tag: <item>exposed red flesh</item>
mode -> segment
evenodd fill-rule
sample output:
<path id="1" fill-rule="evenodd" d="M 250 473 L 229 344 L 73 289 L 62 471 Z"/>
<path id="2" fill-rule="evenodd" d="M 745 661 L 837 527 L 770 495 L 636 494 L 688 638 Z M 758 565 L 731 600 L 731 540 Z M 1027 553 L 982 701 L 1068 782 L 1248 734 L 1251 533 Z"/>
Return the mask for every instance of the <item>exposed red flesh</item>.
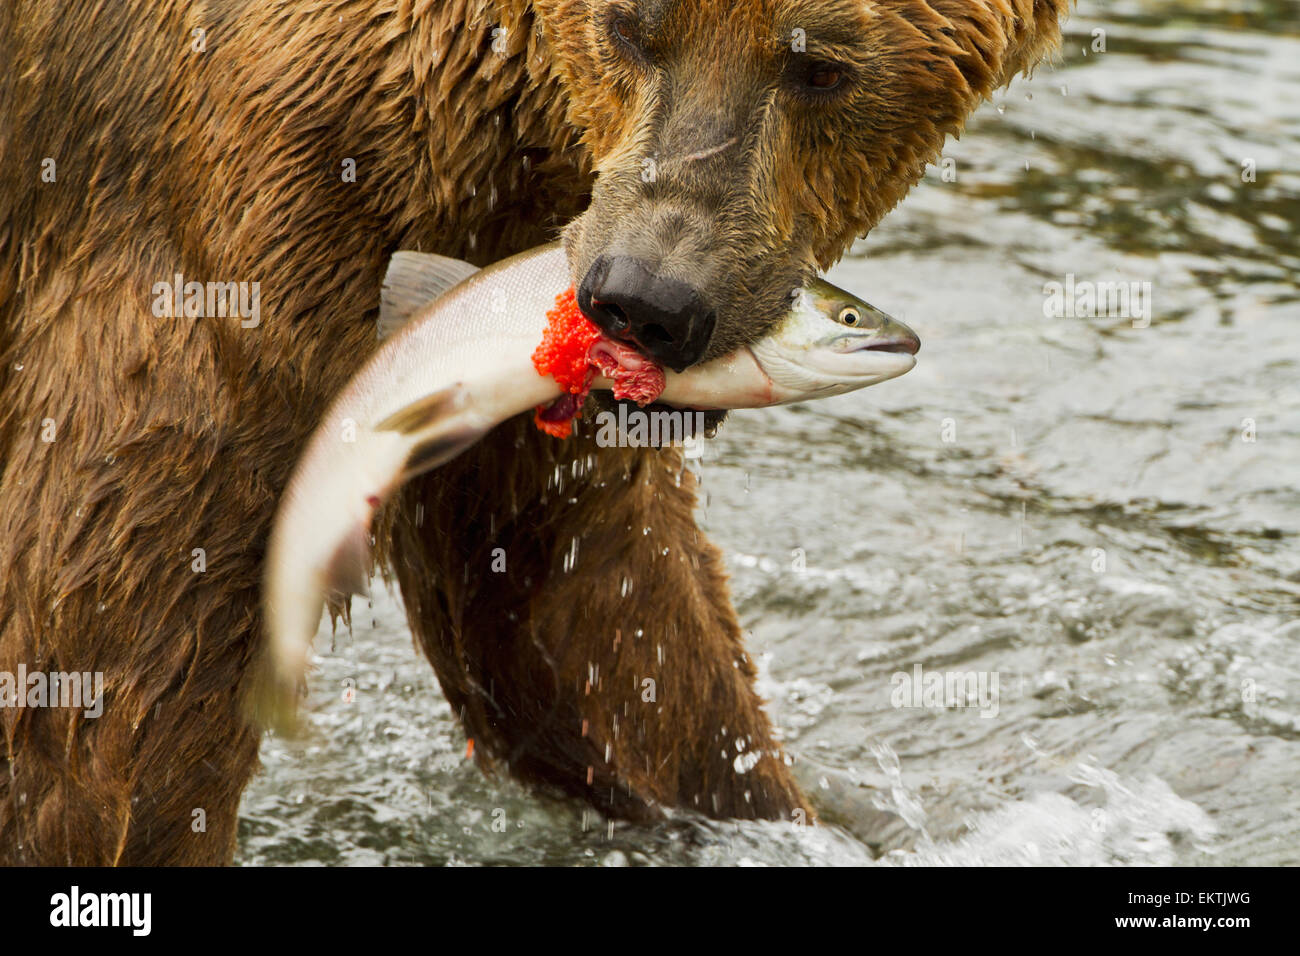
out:
<path id="1" fill-rule="evenodd" d="M 535 410 L 535 423 L 539 429 L 555 437 L 569 437 L 573 420 L 579 413 L 597 372 L 613 381 L 613 395 L 619 399 L 632 399 L 642 406 L 653 402 L 664 389 L 666 380 L 662 368 L 629 347 L 605 338 L 599 329 L 586 318 L 577 306 L 575 290 L 571 287 L 556 297 L 556 305 L 547 312 L 548 323 L 540 343 L 532 355 L 533 364 L 539 375 L 552 377 L 568 394 Z"/>
<path id="2" fill-rule="evenodd" d="M 616 399 L 631 399 L 642 406 L 652 403 L 664 390 L 666 379 L 662 368 L 631 348 L 605 338 L 592 345 L 588 354 L 589 362 L 604 376 L 614 381 L 613 394 Z"/>

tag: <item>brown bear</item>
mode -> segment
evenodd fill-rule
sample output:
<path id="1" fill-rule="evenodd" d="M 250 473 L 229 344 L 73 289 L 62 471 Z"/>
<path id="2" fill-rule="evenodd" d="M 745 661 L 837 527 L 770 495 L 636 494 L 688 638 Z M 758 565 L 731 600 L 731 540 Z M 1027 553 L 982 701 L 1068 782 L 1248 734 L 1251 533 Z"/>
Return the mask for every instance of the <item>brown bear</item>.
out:
<path id="1" fill-rule="evenodd" d="M 832 262 L 894 206 L 982 98 L 1054 47 L 1068 0 L 275 0 L 8 0 L 0 19 L 0 673 L 102 673 L 102 715 L 69 706 L 0 706 L 0 862 L 62 864 L 223 863 L 233 856 L 239 795 L 256 767 L 259 733 L 243 710 L 261 644 L 259 582 L 270 519 L 296 454 L 330 398 L 372 347 L 384 264 L 396 249 L 429 250 L 483 264 L 563 234 L 582 307 L 605 329 L 677 368 L 760 338 L 805 276 Z M 622 817 L 647 818 L 672 805 L 719 817 L 789 818 L 812 811 L 788 770 L 757 696 L 718 554 L 695 527 L 693 490 L 677 451 L 596 448 L 589 435 L 554 441 L 522 418 L 499 427 L 479 448 L 408 487 L 383 521 L 378 550 L 401 586 L 411 627 L 482 759 Z M 739 752 L 762 755 L 745 774 L 734 769 Z"/>

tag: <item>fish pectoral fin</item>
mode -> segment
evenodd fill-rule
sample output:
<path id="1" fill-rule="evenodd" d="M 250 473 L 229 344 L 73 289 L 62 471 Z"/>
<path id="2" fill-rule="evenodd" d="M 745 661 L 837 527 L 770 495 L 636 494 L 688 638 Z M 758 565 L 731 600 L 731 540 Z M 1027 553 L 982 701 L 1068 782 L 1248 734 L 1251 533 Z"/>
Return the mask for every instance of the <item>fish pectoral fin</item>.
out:
<path id="1" fill-rule="evenodd" d="M 394 432 L 402 436 L 409 446 L 400 478 L 401 483 L 451 460 L 480 440 L 489 429 L 462 413 L 466 404 L 466 393 L 458 382 L 423 397 L 392 413 L 375 426 L 376 431 Z"/>
<path id="2" fill-rule="evenodd" d="M 379 317 L 377 323 L 378 337 L 382 340 L 406 324 L 412 317 L 426 309 L 449 289 L 480 270 L 465 261 L 433 254 L 402 250 L 392 256 L 382 285 Z"/>
<path id="3" fill-rule="evenodd" d="M 426 395 L 396 410 L 374 426 L 375 430 L 396 432 L 404 436 L 412 436 L 435 429 L 442 423 L 451 421 L 464 404 L 464 393 L 460 383 L 454 383 Z"/>
<path id="4" fill-rule="evenodd" d="M 405 482 L 458 456 L 481 439 L 486 432 L 481 428 L 463 427 L 445 433 L 430 437 L 413 448 L 406 461 L 401 480 Z"/>

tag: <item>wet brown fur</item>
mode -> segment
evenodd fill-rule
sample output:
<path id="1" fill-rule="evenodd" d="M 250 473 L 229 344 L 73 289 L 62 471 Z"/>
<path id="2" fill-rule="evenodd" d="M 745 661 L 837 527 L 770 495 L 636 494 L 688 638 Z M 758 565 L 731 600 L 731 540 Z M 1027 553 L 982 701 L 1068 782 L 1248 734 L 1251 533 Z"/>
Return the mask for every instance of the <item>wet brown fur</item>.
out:
<path id="1" fill-rule="evenodd" d="M 392 251 L 418 248 L 484 263 L 551 238 L 588 204 L 592 168 L 614 168 L 638 134 L 637 93 L 603 80 L 586 1 L 303 0 L 295 3 L 182 0 L 10 0 L 0 13 L 0 669 L 103 671 L 106 703 L 97 721 L 65 709 L 0 709 L 0 862 L 92 864 L 220 863 L 232 858 L 239 796 L 256 766 L 258 733 L 241 714 L 258 645 L 260 568 L 277 492 L 326 402 L 372 346 L 380 277 Z M 474 450 L 404 490 L 383 551 L 403 590 L 412 627 L 480 753 L 524 779 L 549 784 L 622 816 L 652 817 L 660 805 L 694 806 L 711 815 L 785 818 L 806 803 L 773 742 L 729 601 L 719 554 L 695 529 L 692 488 L 677 454 L 597 449 L 588 438 L 558 444 L 515 420 Z M 674 26 L 683 38 L 713 32 L 764 48 L 771 38 L 753 35 L 778 6 L 861 15 L 883 58 L 875 129 L 811 129 L 797 161 L 760 163 L 744 228 L 782 269 L 829 263 L 898 201 L 979 99 L 1050 49 L 1066 0 L 878 0 L 874 3 L 686 3 Z M 261 282 L 261 326 L 244 330 L 236 319 L 154 319 L 151 287 L 180 271 L 188 279 Z M 734 773 L 737 740 L 767 755 L 747 774 Z M 496 25 L 508 27 L 506 56 L 489 49 Z M 756 334 L 732 322 L 719 333 L 724 343 Z M 339 181 L 343 157 L 357 160 L 357 184 Z M 508 572 L 489 572 L 494 547 L 506 549 Z M 57 160 L 57 183 L 40 181 L 43 158 Z M 206 29 L 206 53 L 190 51 L 194 28 Z M 643 679 L 656 680 L 656 703 L 642 702 Z M 193 548 L 206 550 L 206 571 L 192 571 Z M 54 421 L 56 440 L 40 440 L 44 421 Z"/>

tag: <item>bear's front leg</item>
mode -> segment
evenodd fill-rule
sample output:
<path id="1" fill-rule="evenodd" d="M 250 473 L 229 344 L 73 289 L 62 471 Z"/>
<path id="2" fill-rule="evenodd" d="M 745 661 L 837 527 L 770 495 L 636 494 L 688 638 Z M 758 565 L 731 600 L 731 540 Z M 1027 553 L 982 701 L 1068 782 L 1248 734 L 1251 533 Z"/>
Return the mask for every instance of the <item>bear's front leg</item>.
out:
<path id="1" fill-rule="evenodd" d="M 391 561 L 402 589 L 409 621 L 478 752 L 501 762 L 518 778 L 558 788 L 616 816 L 651 819 L 661 806 L 692 807 L 710 816 L 813 821 L 813 813 L 789 771 L 754 688 L 754 673 L 731 605 L 720 555 L 694 521 L 695 486 L 678 450 L 597 448 L 589 424 L 568 440 L 547 439 L 524 417 L 501 426 L 478 448 L 407 488 L 393 524 Z"/>
<path id="2" fill-rule="evenodd" d="M 0 480 L 0 694 L 8 698 L 0 712 L 0 865 L 159 865 L 228 863 L 234 854 L 240 793 L 256 767 L 259 733 L 240 711 L 240 695 L 258 633 L 260 543 L 271 518 L 275 492 L 225 440 L 239 424 L 216 371 L 198 347 L 160 348 L 148 371 L 135 372 L 114 346 L 128 350 L 133 342 L 94 324 L 110 312 L 88 296 L 81 320 L 105 370 L 87 381 L 87 356 L 73 335 L 33 337 L 24 342 L 28 379 L 13 377 L 0 400 L 7 402 L 6 466 Z M 26 674 L 21 708 L 2 678 Z M 163 329 L 180 338 L 194 326 L 175 321 Z M 125 307 L 123 325 L 144 323 Z M 198 368 L 169 368 L 167 358 Z"/>

